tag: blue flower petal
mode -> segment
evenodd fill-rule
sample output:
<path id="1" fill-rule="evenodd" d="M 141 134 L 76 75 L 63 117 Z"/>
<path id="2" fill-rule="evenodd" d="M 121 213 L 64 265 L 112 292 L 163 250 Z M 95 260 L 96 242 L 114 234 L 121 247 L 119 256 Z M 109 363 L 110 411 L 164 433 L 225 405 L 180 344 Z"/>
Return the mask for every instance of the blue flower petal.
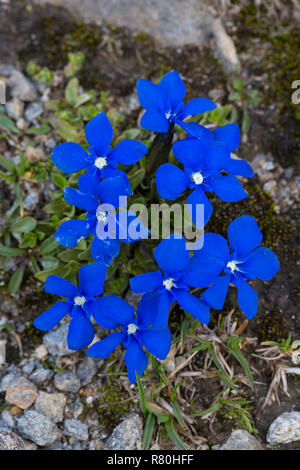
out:
<path id="1" fill-rule="evenodd" d="M 103 328 L 108 329 L 114 329 L 118 327 L 119 325 L 120 324 L 108 316 L 107 315 L 106 307 L 105 302 L 102 302 L 102 297 L 96 299 L 91 302 L 89 302 L 89 306 L 88 307 L 93 317 L 97 323 L 99 325 Z"/>
<path id="2" fill-rule="evenodd" d="M 78 243 L 89 235 L 90 232 L 89 223 L 83 220 L 75 219 L 74 220 L 70 220 L 62 223 L 59 227 L 57 231 L 54 235 L 56 241 L 63 246 L 70 248 L 76 247 Z"/>
<path id="3" fill-rule="evenodd" d="M 156 357 L 161 360 L 164 360 L 167 356 L 170 350 L 172 338 L 169 329 L 166 328 L 161 330 L 155 330 L 151 328 L 147 328 L 140 331 L 140 336 L 147 350 Z"/>
<path id="4" fill-rule="evenodd" d="M 134 277 L 130 279 L 130 286 L 133 291 L 133 292 L 138 293 L 148 292 L 153 290 L 162 286 L 162 275 L 160 271 L 155 271 L 157 272 L 152 272 L 144 273 L 137 275 Z"/>
<path id="5" fill-rule="evenodd" d="M 213 211 L 213 207 L 212 205 L 200 187 L 195 189 L 194 189 L 187 199 L 188 209 L 191 216 L 193 222 L 197 228 L 197 229 L 201 230 L 206 224 L 208 222 Z"/>
<path id="6" fill-rule="evenodd" d="M 69 349 L 74 350 L 78 350 L 82 348 L 87 347 L 93 340 L 95 332 L 94 333 L 94 328 L 90 320 L 83 314 L 77 313 L 72 319 L 70 323 L 68 332 L 67 341 Z"/>
<path id="7" fill-rule="evenodd" d="M 239 306 L 250 321 L 257 313 L 258 301 L 258 295 L 256 291 L 243 279 L 239 279 L 239 281 L 234 283 L 238 289 L 237 297 Z"/>
<path id="8" fill-rule="evenodd" d="M 82 266 L 79 270 L 79 282 L 80 288 L 83 294 L 87 296 L 95 296 L 103 294 L 103 287 L 106 275 L 106 268 L 105 264 L 99 263 L 95 263 Z"/>
<path id="9" fill-rule="evenodd" d="M 192 315 L 199 321 L 205 324 L 208 324 L 210 320 L 210 310 L 208 306 L 199 298 L 191 294 L 185 290 L 180 289 L 176 289 L 174 292 L 176 298 L 181 307 L 186 311 Z"/>
<path id="10" fill-rule="evenodd" d="M 88 357 L 104 358 L 108 358 L 113 351 L 123 340 L 127 336 L 123 333 L 119 332 L 115 332 L 110 334 L 105 338 L 95 343 L 88 349 L 87 354 Z"/>
<path id="11" fill-rule="evenodd" d="M 186 174 L 182 170 L 175 166 L 169 163 L 165 163 L 158 168 L 156 172 L 156 185 L 158 194 L 162 197 L 168 200 L 176 200 L 181 193 L 186 189 L 188 183 L 188 179 Z"/>
<path id="12" fill-rule="evenodd" d="M 185 94 L 185 85 L 178 72 L 174 70 L 165 74 L 158 85 L 164 89 L 170 103 L 172 109 L 175 109 L 179 103 L 183 101 Z"/>
<path id="13" fill-rule="evenodd" d="M 51 275 L 47 277 L 44 287 L 45 292 L 57 295 L 64 297 L 71 297 L 75 296 L 78 291 L 78 287 L 76 286 L 75 286 L 65 279 L 59 276 L 55 275 Z"/>
<path id="14" fill-rule="evenodd" d="M 116 231 L 117 239 L 121 240 L 124 243 L 132 243 L 148 237 L 149 231 L 142 222 L 136 215 L 133 211 L 119 211 L 116 215 L 116 220 L 117 222 L 116 227 Z"/>
<path id="15" fill-rule="evenodd" d="M 142 116 L 140 124 L 142 128 L 157 132 L 167 133 L 169 129 L 169 122 L 168 120 L 163 113 L 158 112 L 160 111 L 152 110 L 147 110 Z"/>
<path id="16" fill-rule="evenodd" d="M 225 167 L 224 168 L 229 174 L 242 176 L 247 177 L 253 177 L 254 173 L 252 169 L 250 164 L 246 161 L 245 160 L 235 159 L 230 158 L 226 163 Z"/>
<path id="17" fill-rule="evenodd" d="M 52 329 L 62 320 L 65 315 L 69 313 L 71 306 L 69 303 L 63 302 L 57 302 L 51 307 L 45 311 L 38 317 L 33 321 L 34 326 L 40 330 L 44 331 L 48 331 Z"/>
<path id="18" fill-rule="evenodd" d="M 216 129 L 215 128 L 214 135 L 215 140 L 225 142 L 228 146 L 228 147 L 231 152 L 237 149 L 240 144 L 240 130 L 239 126 L 235 123 L 231 123 Z"/>
<path id="19" fill-rule="evenodd" d="M 186 104 L 185 104 L 182 115 L 183 115 L 182 119 L 190 115 L 203 114 L 201 113 L 215 109 L 217 106 L 214 102 L 206 98 L 200 98 L 195 98 L 190 101 Z"/>
<path id="20" fill-rule="evenodd" d="M 130 165 L 135 163 L 141 159 L 148 151 L 148 147 L 142 143 L 134 140 L 124 139 L 112 150 L 111 156 L 114 160 L 121 164 L 126 165 Z"/>
<path id="21" fill-rule="evenodd" d="M 129 342 L 128 348 L 126 350 L 124 358 L 127 369 L 128 378 L 131 383 L 136 383 L 136 371 L 139 377 L 142 375 L 146 368 L 148 363 L 148 359 L 145 353 L 139 343 L 134 339 L 136 338 L 132 338 Z"/>
<path id="22" fill-rule="evenodd" d="M 94 197 L 97 188 L 100 181 L 99 175 L 97 173 L 87 172 L 80 176 L 78 180 L 78 186 L 80 191 L 89 195 L 93 195 Z"/>
<path id="23" fill-rule="evenodd" d="M 97 306 L 98 315 L 100 315 L 100 312 L 103 312 L 102 316 L 106 316 L 111 319 L 119 325 L 123 325 L 124 326 L 129 324 L 133 320 L 134 314 L 134 308 L 121 298 L 115 295 L 107 295 L 109 296 L 104 296 L 98 299 Z"/>
<path id="24" fill-rule="evenodd" d="M 181 235 L 177 234 L 171 234 L 169 238 L 162 240 L 159 245 L 155 248 L 154 253 L 154 257 L 157 263 L 164 273 L 171 274 L 181 270 L 185 268 L 189 261 L 189 251 L 186 246 L 186 241 Z"/>
<path id="25" fill-rule="evenodd" d="M 227 241 L 220 235 L 212 233 L 205 233 L 204 237 L 204 241 L 202 249 L 195 251 L 195 253 L 184 270 L 183 274 L 180 280 L 193 287 L 201 288 L 206 287 L 213 282 L 226 266 L 229 258 L 229 251 Z"/>
<path id="26" fill-rule="evenodd" d="M 230 275 L 224 275 L 226 276 L 221 276 L 216 279 L 213 283 L 205 292 L 200 295 L 206 303 L 211 307 L 217 310 L 221 310 L 223 307 L 227 293 L 230 280 Z"/>
<path id="27" fill-rule="evenodd" d="M 230 160 L 230 153 L 228 149 L 227 145 L 221 142 L 214 142 L 208 145 L 205 149 L 205 160 L 203 169 L 205 174 L 210 174 L 214 172 L 225 168 Z"/>
<path id="28" fill-rule="evenodd" d="M 78 143 L 69 142 L 58 145 L 53 151 L 52 154 L 52 160 L 55 166 L 65 173 L 69 174 L 84 169 L 88 164 L 87 160 L 88 154 Z"/>
<path id="29" fill-rule="evenodd" d="M 112 140 L 113 136 L 113 129 L 110 123 L 108 118 L 105 113 L 102 112 L 89 121 L 85 128 L 85 134 L 88 144 L 96 149 L 97 155 L 101 156 L 106 150 Z"/>
<path id="30" fill-rule="evenodd" d="M 172 148 L 175 156 L 184 166 L 196 171 L 202 170 L 204 164 L 206 151 L 206 146 L 202 142 L 202 141 L 195 138 L 187 138 L 175 142 Z"/>
<path id="31" fill-rule="evenodd" d="M 126 205 L 127 201 L 124 197 L 120 200 L 121 195 L 122 196 L 132 195 L 132 191 L 126 173 L 117 176 L 104 179 L 97 187 L 96 191 L 96 195 L 100 200 L 101 204 L 109 204 L 116 208 L 123 207 L 121 206 Z"/>
<path id="32" fill-rule="evenodd" d="M 218 197 L 224 201 L 231 202 L 236 202 L 246 198 L 248 195 L 247 191 L 245 191 L 241 184 L 235 176 L 229 175 L 222 176 L 219 177 L 212 180 L 212 184 L 214 191 Z"/>
<path id="33" fill-rule="evenodd" d="M 95 237 L 91 245 L 91 255 L 94 260 L 98 262 L 101 262 L 109 266 L 112 264 L 114 258 L 118 256 L 120 251 L 120 242 L 116 239 L 108 239 L 102 240 L 97 237 Z"/>
<path id="34" fill-rule="evenodd" d="M 240 265 L 240 269 L 244 272 L 249 273 L 253 276 L 265 281 L 269 280 L 276 274 L 280 267 L 278 260 L 276 256 L 273 251 L 266 247 L 261 246 L 263 247 L 259 247 L 252 252 L 251 256 L 244 264 Z"/>
<path id="35" fill-rule="evenodd" d="M 136 86 L 138 98 L 142 107 L 147 110 L 152 111 L 161 111 L 163 110 L 168 111 L 167 106 L 167 96 L 165 91 L 162 87 L 155 84 L 146 79 L 139 79 Z"/>
<path id="36" fill-rule="evenodd" d="M 140 301 L 137 309 L 137 313 L 138 325 L 146 326 L 147 325 L 152 325 L 155 321 L 158 315 L 159 307 L 159 300 L 160 294 L 156 289 L 155 291 L 149 292 L 143 295 Z M 132 291 L 133 289 L 131 285 Z"/>
<path id="37" fill-rule="evenodd" d="M 256 248 L 261 244 L 263 236 L 255 219 L 248 215 L 237 217 L 229 226 L 228 231 L 228 238 L 231 248 L 235 252 L 241 259 L 251 251 Z"/>
<path id="38" fill-rule="evenodd" d="M 160 329 L 166 328 L 168 325 L 169 310 L 172 303 L 172 299 L 167 290 L 163 291 L 165 292 L 159 293 L 156 303 L 155 301 L 153 304 L 153 311 L 156 312 L 156 316 L 155 320 L 152 324 L 152 327 L 157 330 Z"/>
<path id="39" fill-rule="evenodd" d="M 96 212 L 98 205 L 97 200 L 94 198 L 74 188 L 67 187 L 64 191 L 64 199 L 70 204 L 82 209 L 86 211 Z"/>

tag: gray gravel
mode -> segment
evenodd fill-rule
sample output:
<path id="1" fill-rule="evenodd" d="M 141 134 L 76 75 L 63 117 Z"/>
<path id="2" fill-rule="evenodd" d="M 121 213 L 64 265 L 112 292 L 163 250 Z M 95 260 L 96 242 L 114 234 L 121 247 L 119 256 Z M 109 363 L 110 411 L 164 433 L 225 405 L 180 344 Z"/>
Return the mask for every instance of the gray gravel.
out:
<path id="1" fill-rule="evenodd" d="M 29 410 L 24 413 L 18 420 L 17 428 L 21 435 L 29 439 L 35 443 L 40 446 L 46 446 L 52 444 L 59 436 L 59 432 L 55 424 L 48 418 L 42 414 L 34 410 Z"/>
<path id="2" fill-rule="evenodd" d="M 220 450 L 263 450 L 263 448 L 257 439 L 247 431 L 242 429 L 238 429 L 233 431 L 226 442 L 223 446 L 221 446 Z"/>
<path id="3" fill-rule="evenodd" d="M 276 418 L 271 425 L 268 432 L 267 437 L 267 441 L 271 444 L 285 444 L 293 442 L 300 440 L 300 412 L 296 411 L 282 413 Z"/>
<path id="4" fill-rule="evenodd" d="M 55 376 L 54 381 L 55 387 L 59 390 L 65 392 L 71 392 L 76 393 L 79 389 L 81 384 L 79 379 L 76 374 L 73 373 L 69 371 L 61 371 L 63 372 L 58 372 Z"/>
<path id="5" fill-rule="evenodd" d="M 105 450 L 128 450 L 141 449 L 142 432 L 143 422 L 141 418 L 136 412 L 130 415 L 116 427 L 111 435 L 107 440 L 104 445 Z"/>

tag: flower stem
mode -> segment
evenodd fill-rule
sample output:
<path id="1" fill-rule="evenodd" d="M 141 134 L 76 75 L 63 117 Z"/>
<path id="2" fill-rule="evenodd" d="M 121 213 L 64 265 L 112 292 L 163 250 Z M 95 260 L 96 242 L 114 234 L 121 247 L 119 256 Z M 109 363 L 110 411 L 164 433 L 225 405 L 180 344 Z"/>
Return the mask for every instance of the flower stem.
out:
<path id="1" fill-rule="evenodd" d="M 174 133 L 174 124 L 171 124 L 168 133 L 158 133 L 153 141 L 149 150 L 148 157 L 148 162 L 146 170 L 146 173 L 148 176 L 154 174 L 157 168 L 162 164 L 167 162 L 171 150 Z"/>

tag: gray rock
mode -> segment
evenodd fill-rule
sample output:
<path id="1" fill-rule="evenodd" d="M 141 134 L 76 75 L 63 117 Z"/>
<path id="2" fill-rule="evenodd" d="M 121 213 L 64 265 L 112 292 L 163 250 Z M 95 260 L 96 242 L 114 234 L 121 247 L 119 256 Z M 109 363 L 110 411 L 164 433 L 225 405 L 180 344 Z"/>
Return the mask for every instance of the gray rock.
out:
<path id="1" fill-rule="evenodd" d="M 38 191 L 32 190 L 26 197 L 23 203 L 23 206 L 25 210 L 31 210 L 35 209 L 39 202 L 39 195 Z"/>
<path id="2" fill-rule="evenodd" d="M 71 392 L 76 393 L 79 389 L 81 384 L 79 378 L 74 373 L 67 371 L 61 371 L 56 374 L 54 380 L 55 387 L 59 390 L 65 392 Z"/>
<path id="3" fill-rule="evenodd" d="M 132 450 L 141 448 L 142 432 L 143 422 L 141 418 L 137 413 L 133 413 L 126 418 L 116 427 L 111 435 L 105 443 L 104 448 L 106 450 Z"/>
<path id="4" fill-rule="evenodd" d="M 129 289 L 126 294 L 125 299 L 127 303 L 128 303 L 136 309 L 134 310 L 136 310 L 138 306 L 142 296 L 142 294 L 136 294 Z"/>
<path id="5" fill-rule="evenodd" d="M 15 424 L 15 421 L 13 417 L 8 410 L 3 410 L 1 414 L 1 418 L 9 427 L 13 428 Z"/>
<path id="6" fill-rule="evenodd" d="M 295 441 L 300 440 L 300 412 L 296 411 L 291 412 L 287 412 L 283 413 L 276 418 L 271 425 L 268 432 L 267 437 L 267 441 L 271 444 L 283 444 L 290 443 Z"/>
<path id="7" fill-rule="evenodd" d="M 72 419 L 66 419 L 64 423 L 64 434 L 68 436 L 76 438 L 77 440 L 84 441 L 88 440 L 89 436 L 88 432 L 88 428 L 86 424 L 81 422 L 80 420 Z"/>
<path id="8" fill-rule="evenodd" d="M 25 116 L 28 121 L 33 122 L 35 121 L 37 117 L 38 117 L 43 113 L 43 109 L 39 102 L 33 102 L 35 103 L 31 103 L 27 108 L 25 112 Z"/>
<path id="9" fill-rule="evenodd" d="M 61 393 L 48 393 L 41 391 L 39 394 L 35 404 L 35 409 L 40 413 L 46 416 L 51 420 L 55 422 L 55 423 L 63 421 L 64 409 L 67 401 L 65 395 Z"/>
<path id="10" fill-rule="evenodd" d="M 63 324 L 54 331 L 51 331 L 43 336 L 43 342 L 47 349 L 49 353 L 55 356 L 64 356 L 73 354 L 77 351 L 68 349 L 67 340 L 69 324 Z"/>
<path id="11" fill-rule="evenodd" d="M 83 385 L 86 385 L 91 382 L 92 378 L 93 378 L 97 371 L 96 364 L 95 366 L 95 361 L 93 358 L 85 357 L 79 364 L 77 368 L 77 374 L 81 381 Z"/>
<path id="12" fill-rule="evenodd" d="M 211 30 L 212 14 L 209 13 L 207 7 L 212 2 L 201 0 L 174 0 L 170 1 L 152 0 L 65 0 L 51 0 L 52 3 L 59 4 L 69 8 L 74 12 L 79 12 L 86 20 L 94 22 L 104 22 L 127 27 L 136 31 L 142 31 L 154 37 L 165 45 L 174 46 L 181 46 L 185 44 L 196 44 L 197 46 L 206 45 L 208 42 L 208 37 Z M 42 3 L 49 3 L 49 0 L 38 0 Z"/>
<path id="13" fill-rule="evenodd" d="M 8 432 L 11 431 L 11 426 L 10 426 L 2 419 L 0 419 L 0 431 L 4 431 Z"/>
<path id="14" fill-rule="evenodd" d="M 21 435 L 30 440 L 34 442 L 40 446 L 45 446 L 50 445 L 59 438 L 59 432 L 57 428 L 53 422 L 48 418 L 42 414 L 34 410 L 29 410 L 24 413 L 18 420 L 17 428 Z"/>
<path id="15" fill-rule="evenodd" d="M 73 417 L 76 419 L 83 413 L 84 409 L 84 407 L 81 401 L 77 398 L 74 402 L 73 407 Z"/>
<path id="16" fill-rule="evenodd" d="M 22 101 L 21 101 L 17 98 L 13 98 L 12 100 L 7 102 L 5 106 L 6 107 L 6 111 L 8 115 L 8 116 L 17 121 L 17 120 L 23 116 L 24 110 L 24 105 Z"/>
<path id="17" fill-rule="evenodd" d="M 23 377 L 19 377 L 9 382 L 6 391 L 6 396 L 5 398 L 8 403 L 15 405 L 24 410 L 30 407 L 35 401 L 37 397 L 37 389 L 35 385 Z"/>
<path id="18" fill-rule="evenodd" d="M 53 372 L 50 370 L 43 367 L 39 367 L 30 375 L 29 379 L 37 385 L 41 385 L 50 380 L 53 375 Z"/>
<path id="19" fill-rule="evenodd" d="M 242 429 L 238 429 L 233 431 L 225 443 L 219 450 L 263 450 L 263 448 L 256 438 L 247 431 Z"/>
<path id="20" fill-rule="evenodd" d="M 25 450 L 25 445 L 23 441 L 18 435 L 13 432 L 9 431 L 8 432 L 2 431 L 0 429 L 0 450 Z"/>
<path id="21" fill-rule="evenodd" d="M 21 119 L 18 119 L 16 123 L 16 127 L 21 130 L 25 130 L 29 127 L 29 123 L 23 118 L 19 118 Z"/>
<path id="22" fill-rule="evenodd" d="M 56 139 L 50 138 L 47 141 L 46 139 L 45 146 L 49 149 L 53 149 L 57 144 L 58 143 L 54 140 Z"/>
<path id="23" fill-rule="evenodd" d="M 9 64 L 0 64 L 0 75 L 2 76 L 9 77 L 13 70 L 13 65 Z"/>
<path id="24" fill-rule="evenodd" d="M 233 40 L 228 35 L 225 30 L 219 17 L 212 22 L 212 30 L 215 40 L 217 54 L 223 66 L 225 73 L 229 75 L 235 72 L 240 71 L 240 63 Z"/>
<path id="25" fill-rule="evenodd" d="M 30 362 L 29 362 L 23 366 L 22 371 L 25 372 L 23 373 L 28 375 L 31 374 L 33 372 L 36 366 L 36 362 L 32 361 Z"/>
<path id="26" fill-rule="evenodd" d="M 17 98 L 22 101 L 27 102 L 34 101 L 36 98 L 36 92 L 31 82 L 18 70 L 14 69 L 12 72 L 8 81 L 8 85 L 9 85 L 11 89 L 11 93 L 14 98 Z"/>

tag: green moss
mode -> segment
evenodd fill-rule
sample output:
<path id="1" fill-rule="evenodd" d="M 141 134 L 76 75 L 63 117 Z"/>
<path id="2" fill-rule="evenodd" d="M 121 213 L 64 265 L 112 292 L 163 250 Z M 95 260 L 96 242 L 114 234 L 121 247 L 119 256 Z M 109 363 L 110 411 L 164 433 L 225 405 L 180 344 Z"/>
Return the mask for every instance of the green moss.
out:
<path id="1" fill-rule="evenodd" d="M 99 418 L 102 424 L 108 428 L 108 430 L 112 429 L 120 420 L 120 417 L 128 413 L 132 410 L 132 401 L 124 401 L 131 397 L 129 395 L 122 386 L 120 380 L 118 376 L 108 376 L 104 383 L 99 390 L 100 396 L 98 400 L 98 407 L 97 411 L 99 415 Z"/>
<path id="2" fill-rule="evenodd" d="M 271 340 L 272 341 L 279 341 L 286 338 L 288 335 L 287 326 L 287 322 L 286 318 L 282 314 L 282 310 L 275 308 L 270 312 L 264 312 L 257 320 L 257 332 L 258 340 L 261 341 Z"/>

